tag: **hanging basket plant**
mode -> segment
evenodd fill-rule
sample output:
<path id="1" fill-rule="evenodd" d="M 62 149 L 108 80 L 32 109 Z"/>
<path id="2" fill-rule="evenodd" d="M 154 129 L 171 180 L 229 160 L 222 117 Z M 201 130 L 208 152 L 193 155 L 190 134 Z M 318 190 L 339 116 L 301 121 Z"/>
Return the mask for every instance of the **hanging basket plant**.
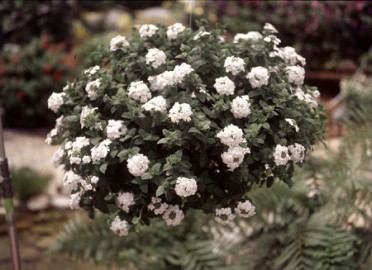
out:
<path id="1" fill-rule="evenodd" d="M 319 140 L 323 138 L 324 128 L 324 113 L 317 103 L 318 91 L 314 88 L 303 85 L 305 60 L 290 47 L 280 48 L 276 29 L 270 24 L 265 25 L 262 32 L 250 32 L 246 34 L 237 34 L 232 42 L 224 41 L 222 28 L 208 31 L 204 24 L 196 31 L 186 28 L 181 24 L 177 23 L 168 27 L 157 25 L 143 25 L 129 38 L 118 36 L 112 39 L 106 51 L 102 56 L 102 65 L 93 67 L 85 71 L 72 83 L 68 83 L 61 93 L 53 93 L 48 102 L 48 107 L 59 115 L 56 126 L 47 137 L 47 143 L 62 145 L 55 155 L 55 165 L 63 164 L 66 173 L 63 184 L 71 190 L 71 208 L 81 207 L 92 213 L 95 208 L 110 216 L 112 230 L 122 236 L 139 224 L 149 224 L 152 218 L 163 218 L 168 226 L 174 226 L 180 223 L 189 209 L 200 209 L 206 213 L 213 213 L 217 222 L 228 223 L 238 216 L 247 217 L 254 215 L 255 209 L 249 198 L 249 192 L 253 185 L 271 185 L 275 179 L 290 183 L 295 164 L 301 164 L 308 150 Z"/>

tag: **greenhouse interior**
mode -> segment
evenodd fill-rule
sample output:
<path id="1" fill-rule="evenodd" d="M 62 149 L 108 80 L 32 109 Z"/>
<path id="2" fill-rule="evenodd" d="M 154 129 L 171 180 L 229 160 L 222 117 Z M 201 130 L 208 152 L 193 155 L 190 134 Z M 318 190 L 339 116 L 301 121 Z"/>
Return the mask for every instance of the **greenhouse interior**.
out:
<path id="1" fill-rule="evenodd" d="M 372 270 L 372 1 L 279 1 L 120 0 L 2 0 L 0 4 L 1 23 L 0 62 L 0 270 L 83 270 L 87 269 L 178 270 Z"/>

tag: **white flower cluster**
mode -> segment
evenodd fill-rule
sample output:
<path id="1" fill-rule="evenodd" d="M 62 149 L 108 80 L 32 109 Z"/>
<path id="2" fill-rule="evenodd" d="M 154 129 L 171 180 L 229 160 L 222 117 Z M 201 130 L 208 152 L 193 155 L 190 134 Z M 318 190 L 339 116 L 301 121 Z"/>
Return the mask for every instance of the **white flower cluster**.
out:
<path id="1" fill-rule="evenodd" d="M 298 87 L 296 90 L 295 95 L 299 100 L 304 101 L 308 104 L 310 108 L 316 108 L 318 105 L 318 103 L 316 99 L 319 97 L 319 91 L 314 91 L 314 92 L 310 94 L 311 93 L 305 93 L 302 89 Z"/>
<path id="2" fill-rule="evenodd" d="M 253 89 L 254 88 L 259 88 L 265 85 L 268 85 L 269 75 L 269 73 L 267 69 L 263 67 L 257 66 L 259 67 L 253 67 L 249 73 L 247 74 L 247 78 L 249 81 Z"/>
<path id="3" fill-rule="evenodd" d="M 81 128 L 84 128 L 86 126 L 86 122 L 88 118 L 94 115 L 96 110 L 98 110 L 98 108 L 97 107 L 93 108 L 87 107 L 89 106 L 84 106 L 82 109 L 81 115 L 80 116 L 80 120 Z"/>
<path id="4" fill-rule="evenodd" d="M 199 32 L 195 35 L 194 40 L 197 40 L 201 37 L 205 36 L 209 36 L 210 34 L 210 32 L 205 31 L 201 31 Z"/>
<path id="5" fill-rule="evenodd" d="M 126 134 L 127 130 L 127 128 L 122 120 L 109 120 L 106 129 L 107 138 L 112 139 L 117 139 Z"/>
<path id="6" fill-rule="evenodd" d="M 298 132 L 299 132 L 299 128 L 296 121 L 294 119 L 286 118 L 285 121 L 290 125 L 295 128 L 295 131 Z"/>
<path id="7" fill-rule="evenodd" d="M 146 84 L 142 81 L 135 81 L 137 82 L 133 82 L 129 85 L 128 92 L 129 97 L 133 99 L 134 100 L 141 102 L 139 103 L 144 103 L 151 99 L 151 94 L 150 90 Z"/>
<path id="8" fill-rule="evenodd" d="M 190 104 L 184 103 L 179 104 L 181 103 L 176 102 L 170 110 L 168 115 L 171 120 L 171 122 L 175 123 L 179 123 L 181 120 L 185 122 L 190 122 L 191 120 L 192 112 Z"/>
<path id="9" fill-rule="evenodd" d="M 181 65 L 177 65 L 174 69 L 173 71 L 166 71 L 156 76 L 150 76 L 148 79 L 152 91 L 161 91 L 165 88 L 169 86 L 174 86 L 174 85 L 182 83 L 185 77 L 194 71 L 194 70 L 189 64 L 183 63 Z"/>
<path id="10" fill-rule="evenodd" d="M 244 118 L 251 114 L 250 104 L 249 101 L 249 96 L 247 95 L 243 95 L 245 96 L 239 96 L 234 99 L 233 100 L 231 103 L 231 111 L 236 119 L 239 119 Z"/>
<path id="11" fill-rule="evenodd" d="M 248 199 L 244 202 L 238 202 L 237 206 L 235 209 L 235 211 L 239 216 L 244 218 L 248 218 L 256 214 L 255 212 L 255 208 Z"/>
<path id="12" fill-rule="evenodd" d="M 136 154 L 127 160 L 127 166 L 128 170 L 133 176 L 138 177 L 143 175 L 148 169 L 149 164 L 150 162 L 147 156 L 146 156 L 142 154 Z"/>
<path id="13" fill-rule="evenodd" d="M 281 48 L 275 47 L 273 52 L 270 52 L 269 56 L 272 57 L 279 57 L 284 60 L 285 64 L 292 66 L 299 64 L 301 64 L 303 67 L 306 63 L 306 62 L 305 58 L 304 58 L 298 54 L 296 52 L 294 48 L 289 46 L 285 46 L 287 47 Z"/>
<path id="14" fill-rule="evenodd" d="M 56 123 L 55 128 L 52 129 L 47 135 L 47 137 L 45 141 L 48 145 L 51 145 L 54 138 L 57 136 L 61 126 L 63 122 L 64 117 L 63 115 L 56 119 Z"/>
<path id="15" fill-rule="evenodd" d="M 290 159 L 289 153 L 288 152 L 288 148 L 285 146 L 280 145 L 278 144 L 275 149 L 274 154 L 274 161 L 277 166 L 283 166 L 287 164 Z"/>
<path id="16" fill-rule="evenodd" d="M 98 95 L 96 91 L 100 88 L 101 84 L 101 79 L 96 79 L 96 80 L 88 82 L 85 88 L 85 89 L 87 93 L 89 98 L 92 100 L 96 99 Z"/>
<path id="17" fill-rule="evenodd" d="M 250 149 L 248 147 L 244 148 L 240 146 L 236 146 L 232 147 L 229 147 L 227 151 L 222 154 L 221 155 L 222 161 L 226 164 L 229 169 L 233 170 L 239 167 L 242 162 L 243 162 L 245 155 L 250 153 Z"/>
<path id="18" fill-rule="evenodd" d="M 221 143 L 227 146 L 232 147 L 238 146 L 246 140 L 243 137 L 243 131 L 238 126 L 231 124 L 230 124 L 217 134 L 216 137 L 220 139 Z"/>
<path id="19" fill-rule="evenodd" d="M 236 43 L 240 42 L 242 40 L 248 40 L 252 42 L 256 42 L 262 39 L 263 37 L 259 32 L 255 31 L 251 31 L 245 34 L 243 33 L 239 33 L 234 36 L 234 38 L 233 42 Z"/>
<path id="20" fill-rule="evenodd" d="M 110 226 L 110 229 L 118 235 L 122 237 L 122 236 L 126 236 L 128 235 L 128 231 L 129 229 L 127 221 L 123 220 L 118 216 L 116 216 L 113 220 Z"/>
<path id="21" fill-rule="evenodd" d="M 197 190 L 197 183 L 195 179 L 191 178 L 182 177 L 178 177 L 176 181 L 175 190 L 176 194 L 181 197 L 187 197 L 195 194 Z"/>
<path id="22" fill-rule="evenodd" d="M 158 31 L 158 27 L 152 24 L 145 24 L 140 27 L 139 32 L 141 38 L 152 37 Z"/>
<path id="23" fill-rule="evenodd" d="M 119 35 L 117 35 L 117 36 L 111 39 L 110 42 L 110 51 L 115 51 L 120 49 L 121 48 L 129 46 L 129 42 L 127 41 L 126 37 Z"/>
<path id="24" fill-rule="evenodd" d="M 85 76 L 86 75 L 91 76 L 97 73 L 100 69 L 101 68 L 97 65 L 95 66 L 94 66 L 84 71 Z"/>
<path id="25" fill-rule="evenodd" d="M 240 73 L 245 71 L 244 62 L 243 58 L 231 56 L 229 57 L 227 57 L 224 63 L 224 65 L 226 72 L 236 75 Z"/>
<path id="26" fill-rule="evenodd" d="M 264 28 L 263 26 L 263 30 L 274 34 L 278 33 L 278 31 L 273 25 L 269 23 L 265 23 Z"/>
<path id="27" fill-rule="evenodd" d="M 78 191 L 77 193 L 73 193 L 70 195 L 70 199 L 69 203 L 70 209 L 75 210 L 73 209 L 78 209 L 80 208 L 79 203 L 80 205 L 81 195 Z"/>
<path id="28" fill-rule="evenodd" d="M 184 214 L 182 210 L 180 209 L 178 205 L 169 205 L 163 215 L 163 218 L 168 226 L 175 226 L 179 225 L 184 218 Z"/>
<path id="29" fill-rule="evenodd" d="M 168 204 L 167 203 L 163 203 L 161 198 L 153 197 L 151 198 L 151 202 L 148 206 L 148 209 L 153 212 L 154 212 L 155 215 L 160 215 L 164 214 L 164 213 L 167 209 L 168 208 Z"/>
<path id="30" fill-rule="evenodd" d="M 180 23 L 176 23 L 168 27 L 167 30 L 167 36 L 169 40 L 172 40 L 177 38 L 178 34 L 182 33 L 186 28 Z"/>
<path id="31" fill-rule="evenodd" d="M 163 113 L 165 113 L 167 110 L 167 103 L 166 99 L 162 96 L 158 96 L 149 100 L 149 101 L 142 105 L 142 108 L 146 111 L 157 111 Z"/>
<path id="32" fill-rule="evenodd" d="M 162 65 L 166 63 L 166 55 L 163 51 L 156 48 L 152 48 L 148 50 L 148 52 L 145 57 L 146 61 L 146 64 L 148 64 L 152 66 L 153 68 L 157 68 Z"/>
<path id="33" fill-rule="evenodd" d="M 64 149 L 60 148 L 53 154 L 52 160 L 54 167 L 59 167 L 57 166 L 61 165 L 62 159 L 64 157 L 65 153 Z"/>
<path id="34" fill-rule="evenodd" d="M 287 67 L 286 68 L 286 73 L 288 77 L 288 80 L 289 82 L 298 86 L 302 85 L 304 82 L 305 72 L 304 68 L 303 68 L 299 66 L 289 66 Z"/>
<path id="35" fill-rule="evenodd" d="M 233 95 L 235 91 L 235 85 L 233 81 L 231 80 L 226 76 L 225 77 L 221 77 L 216 79 L 215 82 L 214 87 L 219 94 L 224 95 Z"/>
<path id="36" fill-rule="evenodd" d="M 303 162 L 305 155 L 305 151 L 306 151 L 305 147 L 300 144 L 296 143 L 295 144 L 288 146 L 288 151 L 289 149 L 291 159 L 294 163 Z"/>
<path id="37" fill-rule="evenodd" d="M 113 142 L 109 139 L 105 139 L 105 140 L 101 142 L 97 145 L 92 148 L 91 151 L 91 156 L 93 163 L 97 163 L 99 161 L 105 158 L 108 154 L 110 150 L 109 146 Z"/>
<path id="38" fill-rule="evenodd" d="M 78 185 L 82 180 L 82 177 L 70 170 L 65 173 L 63 181 L 63 186 L 67 188 L 70 192 L 77 189 Z"/>
<path id="39" fill-rule="evenodd" d="M 131 192 L 119 192 L 117 197 L 116 200 L 117 204 L 124 212 L 129 213 L 130 209 L 129 210 L 130 206 L 131 206 L 135 204 L 134 198 L 134 194 Z"/>
<path id="40" fill-rule="evenodd" d="M 49 97 L 48 102 L 48 108 L 52 110 L 53 112 L 57 113 L 60 108 L 64 103 L 64 99 L 66 95 L 65 93 L 57 93 L 53 92 L 51 96 Z"/>

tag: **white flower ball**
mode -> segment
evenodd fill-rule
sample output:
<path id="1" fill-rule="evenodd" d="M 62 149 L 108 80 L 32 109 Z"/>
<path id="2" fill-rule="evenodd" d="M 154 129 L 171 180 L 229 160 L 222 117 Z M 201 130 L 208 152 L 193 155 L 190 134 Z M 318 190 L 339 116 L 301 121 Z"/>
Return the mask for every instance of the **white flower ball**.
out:
<path id="1" fill-rule="evenodd" d="M 152 24 L 144 24 L 146 25 L 142 25 L 139 30 L 139 35 L 140 33 L 141 38 L 152 37 L 156 33 L 158 29 L 159 28 Z"/>
<path id="2" fill-rule="evenodd" d="M 236 97 L 231 103 L 231 111 L 236 119 L 239 119 L 244 118 L 251 114 L 250 104 L 249 101 L 249 96 L 247 95 L 243 95 L 245 96 Z"/>
<path id="3" fill-rule="evenodd" d="M 288 149 L 286 146 L 278 145 L 277 145 L 275 149 L 274 156 L 274 161 L 277 166 L 283 166 L 287 164 L 290 159 L 289 152 L 288 154 Z"/>
<path id="4" fill-rule="evenodd" d="M 235 212 L 241 217 L 247 218 L 252 216 L 256 214 L 255 211 L 255 206 L 253 206 L 249 200 L 244 201 L 246 202 L 238 202 L 236 209 L 235 207 Z"/>
<path id="5" fill-rule="evenodd" d="M 197 190 L 197 183 L 195 179 L 191 178 L 182 177 L 178 177 L 176 181 L 175 190 L 176 194 L 181 197 L 187 197 L 195 194 Z"/>
<path id="6" fill-rule="evenodd" d="M 267 69 L 263 67 L 257 66 L 259 67 L 253 67 L 249 73 L 247 74 L 247 78 L 249 81 L 253 89 L 254 88 L 259 88 L 265 85 L 268 85 L 269 75 L 269 73 Z"/>
<path id="7" fill-rule="evenodd" d="M 135 204 L 134 198 L 134 194 L 131 192 L 119 192 L 119 193 L 116 200 L 117 204 L 124 212 L 129 213 L 130 210 L 129 207 Z"/>
<path id="8" fill-rule="evenodd" d="M 110 139 L 106 139 L 91 149 L 91 156 L 93 163 L 96 163 L 101 160 L 106 158 L 110 150 L 110 148 L 109 147 L 112 142 Z"/>
<path id="9" fill-rule="evenodd" d="M 216 79 L 215 82 L 214 87 L 219 94 L 224 95 L 233 95 L 235 90 L 235 85 L 233 81 L 231 80 L 226 76 L 225 77 L 221 77 Z"/>
<path id="10" fill-rule="evenodd" d="M 286 67 L 286 72 L 288 79 L 289 82 L 295 85 L 299 86 L 303 84 L 304 83 L 305 71 L 301 66 L 288 66 L 290 67 Z"/>
<path id="11" fill-rule="evenodd" d="M 192 112 L 190 104 L 184 103 L 179 104 L 181 103 L 176 102 L 170 110 L 168 115 L 171 120 L 171 122 L 175 123 L 179 123 L 180 121 L 189 122 L 191 121 Z"/>
<path id="12" fill-rule="evenodd" d="M 142 105 L 142 108 L 146 111 L 157 111 L 162 113 L 166 113 L 167 109 L 167 102 L 165 98 L 161 96 L 157 96 L 149 100 L 149 101 Z"/>
<path id="13" fill-rule="evenodd" d="M 230 223 L 234 220 L 235 216 L 232 212 L 231 208 L 227 207 L 228 208 L 217 208 L 215 211 L 215 220 L 219 223 L 225 225 Z"/>
<path id="14" fill-rule="evenodd" d="M 290 155 L 291 160 L 295 163 L 302 162 L 303 162 L 305 155 L 305 147 L 300 144 L 296 143 L 295 144 L 288 146 L 288 148 Z"/>
<path id="15" fill-rule="evenodd" d="M 172 40 L 177 38 L 178 34 L 182 33 L 186 28 L 180 23 L 176 23 L 168 27 L 167 30 L 167 36 L 169 40 Z"/>
<path id="16" fill-rule="evenodd" d="M 133 99 L 134 100 L 141 102 L 139 103 L 144 103 L 148 101 L 151 97 L 151 93 L 147 85 L 142 81 L 135 81 L 137 82 L 133 82 L 129 85 L 128 92 L 129 97 Z"/>
<path id="17" fill-rule="evenodd" d="M 64 97 L 67 95 L 64 93 L 57 93 L 53 92 L 51 96 L 49 97 L 48 102 L 48 108 L 52 110 L 53 112 L 57 113 L 62 105 L 64 104 Z"/>
<path id="18" fill-rule="evenodd" d="M 115 233 L 121 237 L 123 236 L 127 236 L 128 235 L 128 231 L 129 229 L 127 221 L 123 220 L 121 220 L 119 216 L 116 216 L 112 222 L 110 226 L 110 229 Z"/>
<path id="19" fill-rule="evenodd" d="M 240 73 L 245 71 L 244 62 L 243 58 L 231 56 L 229 57 L 227 57 L 224 63 L 224 65 L 226 72 L 231 73 L 234 75 L 236 75 Z"/>
<path id="20" fill-rule="evenodd" d="M 88 82 L 85 88 L 85 89 L 87 93 L 89 98 L 92 100 L 96 99 L 98 95 L 96 91 L 97 90 L 98 90 L 101 85 L 101 81 L 100 79 L 96 79 L 96 80 Z"/>
<path id="21" fill-rule="evenodd" d="M 142 154 L 136 154 L 127 160 L 127 166 L 128 170 L 133 176 L 138 177 L 143 175 L 148 169 L 150 161 L 149 161 L 148 157 Z"/>
<path id="22" fill-rule="evenodd" d="M 222 160 L 227 166 L 229 168 L 232 170 L 238 168 L 243 161 L 246 153 L 247 154 L 250 153 L 250 149 L 248 148 L 244 148 L 239 146 L 235 146 L 233 147 L 229 147 L 227 152 L 225 152 L 222 154 L 221 155 Z"/>
<path id="23" fill-rule="evenodd" d="M 246 141 L 245 140 L 243 137 L 243 130 L 238 127 L 238 126 L 231 124 L 230 124 L 217 134 L 216 137 L 220 139 L 221 143 L 230 147 L 238 146 L 242 143 Z"/>
<path id="24" fill-rule="evenodd" d="M 168 207 L 162 216 L 168 226 L 175 226 L 179 225 L 184 218 L 184 214 L 182 210 L 180 209 L 178 205 L 169 205 Z"/>
<path id="25" fill-rule="evenodd" d="M 157 68 L 162 65 L 166 63 L 166 55 L 163 51 L 156 48 L 152 48 L 148 50 L 148 52 L 145 57 L 146 59 L 146 64 L 150 64 L 153 68 Z"/>
<path id="26" fill-rule="evenodd" d="M 129 42 L 127 41 L 126 37 L 119 35 L 117 35 L 117 36 L 111 39 L 110 42 L 110 51 L 115 51 L 121 48 L 129 46 Z"/>
<path id="27" fill-rule="evenodd" d="M 127 130 L 127 128 L 122 120 L 109 120 L 106 129 L 106 133 L 108 138 L 111 139 L 117 139 L 126 134 Z"/>

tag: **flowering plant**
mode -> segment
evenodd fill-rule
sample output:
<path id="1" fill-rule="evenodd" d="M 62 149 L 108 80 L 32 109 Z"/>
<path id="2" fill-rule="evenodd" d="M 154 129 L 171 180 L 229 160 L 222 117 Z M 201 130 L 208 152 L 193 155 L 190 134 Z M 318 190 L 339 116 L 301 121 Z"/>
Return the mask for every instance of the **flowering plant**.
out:
<path id="1" fill-rule="evenodd" d="M 102 56 L 102 65 L 93 67 L 85 71 L 73 82 L 67 84 L 62 93 L 52 93 L 47 106 L 59 115 L 56 126 L 47 137 L 47 142 L 62 145 L 55 155 L 55 163 L 64 165 L 66 172 L 64 183 L 72 192 L 71 208 L 82 207 L 92 212 L 95 208 L 111 215 L 111 230 L 120 235 L 127 235 L 129 229 L 139 224 L 149 224 L 150 219 L 161 216 L 169 226 L 179 225 L 188 209 L 200 209 L 207 213 L 214 213 L 216 221 L 226 224 L 237 216 L 246 217 L 254 215 L 255 208 L 246 196 L 254 184 L 271 186 L 275 178 L 290 184 L 295 163 L 302 162 L 307 151 L 315 142 L 323 137 L 324 125 L 324 113 L 315 100 L 320 93 L 313 88 L 303 85 L 305 60 L 291 48 L 279 48 L 275 28 L 267 23 L 262 31 L 236 35 L 233 42 L 226 42 L 222 36 L 222 29 L 207 31 L 203 24 L 196 32 L 186 28 L 181 24 L 177 23 L 168 27 L 151 25 L 143 25 L 129 38 L 118 36 L 112 39 L 108 50 Z"/>

